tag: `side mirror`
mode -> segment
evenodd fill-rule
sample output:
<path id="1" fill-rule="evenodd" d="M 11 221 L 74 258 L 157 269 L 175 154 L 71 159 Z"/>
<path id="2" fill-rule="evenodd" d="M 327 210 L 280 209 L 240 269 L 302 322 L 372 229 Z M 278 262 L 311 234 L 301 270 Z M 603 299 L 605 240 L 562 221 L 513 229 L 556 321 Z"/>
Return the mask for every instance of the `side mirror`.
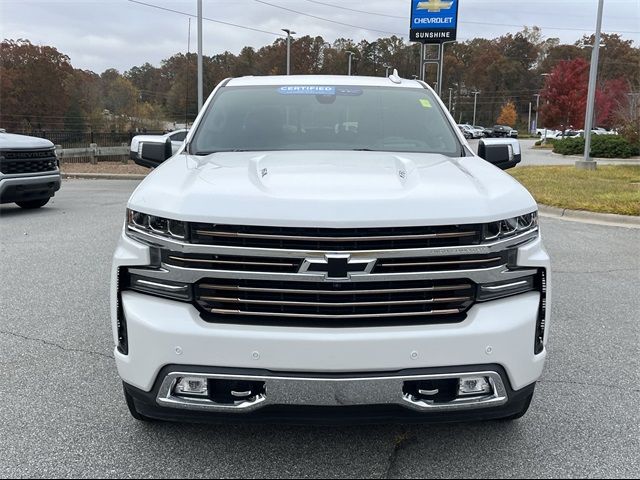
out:
<path id="1" fill-rule="evenodd" d="M 512 168 L 521 162 L 521 148 L 519 142 L 513 139 L 484 139 L 479 142 L 478 151 L 478 156 L 499 168 L 504 170 Z"/>
<path id="2" fill-rule="evenodd" d="M 151 140 L 145 141 L 141 144 L 139 151 L 139 158 L 135 160 L 135 163 L 141 166 L 149 168 L 155 168 L 165 161 L 173 156 L 171 139 L 156 141 Z"/>

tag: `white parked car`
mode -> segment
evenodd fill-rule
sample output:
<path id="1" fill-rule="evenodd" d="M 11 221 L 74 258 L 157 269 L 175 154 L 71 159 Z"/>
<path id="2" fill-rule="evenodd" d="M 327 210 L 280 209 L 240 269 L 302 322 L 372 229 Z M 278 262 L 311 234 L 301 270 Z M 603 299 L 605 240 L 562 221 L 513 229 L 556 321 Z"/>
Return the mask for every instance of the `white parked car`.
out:
<path id="1" fill-rule="evenodd" d="M 175 130 L 164 135 L 138 135 L 132 138 L 130 149 L 130 158 L 138 163 L 141 159 L 140 155 L 143 144 L 148 141 L 157 141 L 160 139 L 171 142 L 171 150 L 172 154 L 176 154 L 181 147 L 188 133 L 188 129 Z"/>
<path id="2" fill-rule="evenodd" d="M 540 237 L 536 202 L 524 187 L 502 170 L 517 165 L 522 155 L 517 139 L 480 140 L 476 156 L 439 98 L 426 83 L 391 76 L 387 78 L 344 76 L 279 76 L 227 79 L 210 96 L 178 154 L 172 157 L 163 140 L 143 144 L 142 161 L 158 167 L 142 181 L 128 202 L 126 219 L 113 261 L 111 308 L 116 361 L 130 413 L 138 420 L 215 421 L 256 421 L 389 422 L 519 418 L 527 411 L 545 363 L 550 311 L 549 259 Z"/>
<path id="3" fill-rule="evenodd" d="M 482 138 L 484 135 L 484 129 L 467 124 L 465 124 L 461 125 L 471 133 L 473 139 Z"/>

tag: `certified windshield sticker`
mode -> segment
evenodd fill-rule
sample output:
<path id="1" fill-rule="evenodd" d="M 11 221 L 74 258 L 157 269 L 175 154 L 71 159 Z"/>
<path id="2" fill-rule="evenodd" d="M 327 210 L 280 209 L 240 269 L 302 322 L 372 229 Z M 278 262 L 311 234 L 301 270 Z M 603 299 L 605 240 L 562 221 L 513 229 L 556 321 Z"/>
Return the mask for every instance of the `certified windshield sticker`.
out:
<path id="1" fill-rule="evenodd" d="M 432 106 L 431 102 L 427 99 L 420 99 L 420 101 L 421 105 L 425 108 L 432 108 Z"/>
<path id="2" fill-rule="evenodd" d="M 278 92 L 283 95 L 323 95 L 336 96 L 336 87 L 328 86 L 283 86 L 278 89 Z"/>

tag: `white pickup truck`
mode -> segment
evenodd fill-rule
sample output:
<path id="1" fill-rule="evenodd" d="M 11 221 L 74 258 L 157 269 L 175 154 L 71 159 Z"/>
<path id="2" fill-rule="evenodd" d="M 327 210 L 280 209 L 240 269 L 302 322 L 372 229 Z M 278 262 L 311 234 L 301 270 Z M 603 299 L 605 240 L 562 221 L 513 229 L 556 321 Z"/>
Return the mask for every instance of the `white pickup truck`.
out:
<path id="1" fill-rule="evenodd" d="M 35 209 L 46 205 L 60 188 L 61 184 L 61 178 L 58 161 L 53 143 L 41 138 L 5 133 L 3 130 L 0 134 L 0 203 L 15 203 L 23 209 Z"/>
<path id="2" fill-rule="evenodd" d="M 225 80 L 212 93 L 179 152 L 173 156 L 170 141 L 145 141 L 140 150 L 143 163 L 158 166 L 132 194 L 113 264 L 111 302 L 115 357 L 130 412 L 138 420 L 266 422 L 419 422 L 519 418 L 527 411 L 545 363 L 549 320 L 549 259 L 540 237 L 536 202 L 518 182 L 502 171 L 520 162 L 520 145 L 513 139 L 481 140 L 478 155 L 474 154 L 439 98 L 424 82 L 401 79 L 395 74 L 387 78 L 324 76 L 250 77 Z"/>

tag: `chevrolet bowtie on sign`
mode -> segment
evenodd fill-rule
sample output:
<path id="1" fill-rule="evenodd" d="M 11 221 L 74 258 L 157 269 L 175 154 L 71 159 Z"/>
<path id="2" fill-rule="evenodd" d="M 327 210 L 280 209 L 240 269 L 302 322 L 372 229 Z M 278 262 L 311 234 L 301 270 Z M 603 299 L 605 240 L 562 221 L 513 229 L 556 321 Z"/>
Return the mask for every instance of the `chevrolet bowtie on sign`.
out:
<path id="1" fill-rule="evenodd" d="M 426 43 L 441 43 L 456 40 L 458 9 L 458 4 L 459 0 L 412 0 L 410 41 Z"/>

